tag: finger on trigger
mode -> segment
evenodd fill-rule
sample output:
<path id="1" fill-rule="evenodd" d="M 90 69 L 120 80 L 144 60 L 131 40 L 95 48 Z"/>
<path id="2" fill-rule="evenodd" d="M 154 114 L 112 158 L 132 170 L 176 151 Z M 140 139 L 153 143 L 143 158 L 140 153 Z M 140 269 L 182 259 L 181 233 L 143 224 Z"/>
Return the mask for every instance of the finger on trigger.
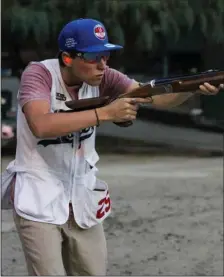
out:
<path id="1" fill-rule="evenodd" d="M 148 99 L 150 103 L 153 103 L 153 99 L 154 98 L 150 97 L 145 98 Z"/>
<path id="2" fill-rule="evenodd" d="M 151 103 L 151 97 L 150 99 L 148 98 L 136 98 L 136 102 L 139 103 Z"/>

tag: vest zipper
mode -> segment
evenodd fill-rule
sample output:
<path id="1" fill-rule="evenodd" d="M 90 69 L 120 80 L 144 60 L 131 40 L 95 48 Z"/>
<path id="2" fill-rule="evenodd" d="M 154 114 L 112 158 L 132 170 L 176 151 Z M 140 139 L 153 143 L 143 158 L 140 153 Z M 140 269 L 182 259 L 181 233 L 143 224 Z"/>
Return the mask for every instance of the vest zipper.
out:
<path id="1" fill-rule="evenodd" d="M 76 183 L 75 176 L 77 175 L 77 171 L 76 162 L 77 158 L 76 154 L 79 144 L 79 133 L 74 133 L 73 144 L 73 152 L 71 168 L 71 172 L 70 177 L 71 175 L 70 184 L 70 202 L 69 200 L 71 207 L 71 212 L 69 208 L 69 216 L 68 227 L 71 231 L 72 227 L 72 223 L 75 219 L 74 218 L 75 216 L 73 210 L 73 205 L 77 204 L 72 202 L 74 198 L 73 195 L 73 190 L 75 185 L 76 187 Z"/>
<path id="2" fill-rule="evenodd" d="M 74 134 L 73 141 L 73 149 L 72 147 L 73 152 L 71 165 L 70 176 L 70 189 L 69 196 L 70 200 L 68 200 L 72 203 L 73 188 L 74 182 L 74 177 L 76 173 L 76 156 L 78 141 L 78 134 L 76 133 L 72 133 Z"/>

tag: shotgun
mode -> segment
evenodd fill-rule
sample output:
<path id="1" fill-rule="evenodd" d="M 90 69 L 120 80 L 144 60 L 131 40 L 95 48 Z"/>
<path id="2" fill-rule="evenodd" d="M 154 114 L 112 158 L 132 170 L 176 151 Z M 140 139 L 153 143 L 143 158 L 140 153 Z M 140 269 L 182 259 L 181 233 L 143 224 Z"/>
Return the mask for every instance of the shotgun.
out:
<path id="1" fill-rule="evenodd" d="M 119 98 L 142 98 L 151 97 L 157 95 L 172 93 L 185 93 L 190 91 L 193 92 L 198 90 L 200 85 L 202 85 L 206 82 L 210 83 L 211 85 L 218 86 L 221 84 L 224 84 L 224 71 L 214 70 L 210 70 L 196 74 L 176 76 L 168 78 L 154 79 L 149 82 L 140 85 L 140 87 L 130 92 L 116 95 L 108 96 L 104 96 L 68 101 L 65 102 L 66 106 L 70 108 L 70 112 L 80 111 L 99 108 L 104 106 Z M 133 123 L 130 121 L 117 124 L 117 125 L 125 127 L 129 126 Z"/>

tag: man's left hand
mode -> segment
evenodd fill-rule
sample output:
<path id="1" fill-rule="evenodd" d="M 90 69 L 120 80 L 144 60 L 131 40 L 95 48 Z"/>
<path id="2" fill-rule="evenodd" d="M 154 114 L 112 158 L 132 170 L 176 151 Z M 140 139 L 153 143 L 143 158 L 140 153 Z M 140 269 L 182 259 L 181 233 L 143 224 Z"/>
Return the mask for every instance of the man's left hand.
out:
<path id="1" fill-rule="evenodd" d="M 199 86 L 200 91 L 199 89 L 198 93 L 206 95 L 216 95 L 220 90 L 224 89 L 224 84 L 221 84 L 217 87 L 212 85 L 208 83 L 204 83 L 203 85 Z"/>

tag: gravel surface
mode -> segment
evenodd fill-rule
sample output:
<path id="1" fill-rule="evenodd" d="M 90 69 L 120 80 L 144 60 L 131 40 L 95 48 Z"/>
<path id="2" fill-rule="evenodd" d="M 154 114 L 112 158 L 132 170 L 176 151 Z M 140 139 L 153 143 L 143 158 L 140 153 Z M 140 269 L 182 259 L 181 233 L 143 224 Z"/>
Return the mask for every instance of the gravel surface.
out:
<path id="1" fill-rule="evenodd" d="M 109 258 L 108 275 L 208 275 L 218 275 L 223 276 L 223 163 L 222 158 L 177 157 L 161 156 L 148 157 L 144 155 L 102 155 L 98 166 L 100 178 L 108 182 L 112 199 L 113 211 L 111 215 L 104 223 L 107 238 Z M 23 253 L 21 249 L 21 245 L 12 220 L 12 212 L 5 209 L 2 213 L 2 275 L 27 275 L 26 271 Z M 12 157 L 4 157 L 2 161 L 3 170 Z"/>

